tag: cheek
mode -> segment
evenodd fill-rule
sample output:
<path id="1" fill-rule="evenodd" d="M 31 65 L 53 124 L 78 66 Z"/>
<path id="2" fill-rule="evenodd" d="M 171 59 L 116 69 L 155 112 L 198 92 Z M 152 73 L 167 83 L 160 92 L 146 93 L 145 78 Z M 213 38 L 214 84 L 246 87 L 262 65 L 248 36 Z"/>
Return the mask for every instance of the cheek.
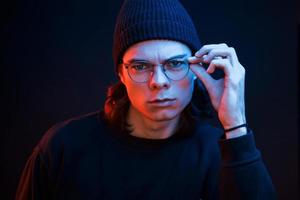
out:
<path id="1" fill-rule="evenodd" d="M 123 72 L 127 72 L 126 71 L 122 71 L 123 73 L 121 76 L 122 81 L 126 88 L 128 97 L 131 103 L 131 104 L 136 105 L 141 105 L 146 95 L 145 94 L 145 89 L 144 85 L 140 84 L 135 84 L 130 78 L 127 73 L 125 73 Z"/>
<path id="2" fill-rule="evenodd" d="M 132 104 L 137 106 L 141 105 L 145 102 L 146 94 L 146 88 L 144 86 L 140 85 L 128 85 L 126 86 L 127 90 L 127 93 L 130 100 Z"/>
<path id="3" fill-rule="evenodd" d="M 182 85 L 183 89 L 189 89 L 193 88 L 194 84 L 194 81 L 193 76 L 190 72 L 189 75 L 185 78 L 187 79 L 183 79 L 183 81 Z"/>
<path id="4" fill-rule="evenodd" d="M 186 106 L 190 101 L 192 97 L 194 86 L 194 81 L 192 77 L 187 77 L 187 79 L 182 80 L 182 81 L 177 88 L 177 91 L 178 97 L 180 101 L 183 106 Z"/>

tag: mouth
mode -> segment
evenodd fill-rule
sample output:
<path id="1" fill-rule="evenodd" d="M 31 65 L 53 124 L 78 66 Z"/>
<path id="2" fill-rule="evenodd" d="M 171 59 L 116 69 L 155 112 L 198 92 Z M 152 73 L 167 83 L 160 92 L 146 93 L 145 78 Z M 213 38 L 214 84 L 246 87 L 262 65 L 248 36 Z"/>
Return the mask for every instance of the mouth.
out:
<path id="1" fill-rule="evenodd" d="M 176 101 L 176 99 L 174 98 L 165 98 L 163 99 L 154 99 L 150 101 L 148 101 L 148 103 L 154 106 L 165 107 L 165 106 L 169 106 L 173 105 Z"/>

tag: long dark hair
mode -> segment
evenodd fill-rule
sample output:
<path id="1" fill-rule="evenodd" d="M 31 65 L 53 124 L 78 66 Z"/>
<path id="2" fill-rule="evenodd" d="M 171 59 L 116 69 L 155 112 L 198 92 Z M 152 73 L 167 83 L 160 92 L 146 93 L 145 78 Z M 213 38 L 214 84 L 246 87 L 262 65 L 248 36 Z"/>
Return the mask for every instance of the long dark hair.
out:
<path id="1" fill-rule="evenodd" d="M 113 128 L 121 131 L 122 132 L 132 132 L 131 128 L 126 121 L 127 114 L 129 109 L 130 103 L 125 85 L 120 81 L 119 81 L 114 84 L 108 87 L 106 100 L 104 107 L 104 115 L 106 119 Z M 207 92 L 205 88 L 198 78 L 195 83 L 192 99 L 183 111 L 180 118 L 179 124 L 177 128 L 177 132 L 184 133 L 190 133 L 194 126 L 196 121 L 204 117 L 208 118 L 212 118 L 216 115 L 211 105 L 209 97 Z"/>

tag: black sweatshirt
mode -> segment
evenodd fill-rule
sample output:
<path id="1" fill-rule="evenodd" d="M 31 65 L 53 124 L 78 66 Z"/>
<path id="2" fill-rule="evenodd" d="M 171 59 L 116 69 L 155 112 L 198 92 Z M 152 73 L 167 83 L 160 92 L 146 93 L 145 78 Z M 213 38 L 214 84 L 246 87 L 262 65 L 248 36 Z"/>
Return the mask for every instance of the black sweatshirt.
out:
<path id="1" fill-rule="evenodd" d="M 108 126 L 103 117 L 103 112 L 97 112 L 81 117 L 72 119 L 56 125 L 47 132 L 34 150 L 27 163 L 20 181 L 16 196 L 16 200 L 56 199 L 73 200 L 78 199 L 87 200 L 92 199 L 115 200 L 157 200 L 161 199 L 168 200 L 230 199 L 257 200 L 264 200 L 275 199 L 275 192 L 270 178 L 261 159 L 260 154 L 255 145 L 252 130 L 247 135 L 232 139 L 221 139 L 223 132 L 207 123 L 199 123 L 192 134 L 176 134 L 166 139 L 145 139 L 114 131 Z"/>

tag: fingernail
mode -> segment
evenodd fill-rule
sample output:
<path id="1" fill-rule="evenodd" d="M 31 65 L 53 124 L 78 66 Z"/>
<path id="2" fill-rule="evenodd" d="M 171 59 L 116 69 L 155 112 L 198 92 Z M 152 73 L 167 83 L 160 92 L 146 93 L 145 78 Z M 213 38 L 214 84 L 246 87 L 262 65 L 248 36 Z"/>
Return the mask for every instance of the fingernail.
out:
<path id="1" fill-rule="evenodd" d="M 187 59 L 189 62 L 194 60 L 196 58 L 194 57 L 188 57 Z"/>
<path id="2" fill-rule="evenodd" d="M 195 56 L 200 56 L 200 52 L 198 50 L 195 54 Z"/>

